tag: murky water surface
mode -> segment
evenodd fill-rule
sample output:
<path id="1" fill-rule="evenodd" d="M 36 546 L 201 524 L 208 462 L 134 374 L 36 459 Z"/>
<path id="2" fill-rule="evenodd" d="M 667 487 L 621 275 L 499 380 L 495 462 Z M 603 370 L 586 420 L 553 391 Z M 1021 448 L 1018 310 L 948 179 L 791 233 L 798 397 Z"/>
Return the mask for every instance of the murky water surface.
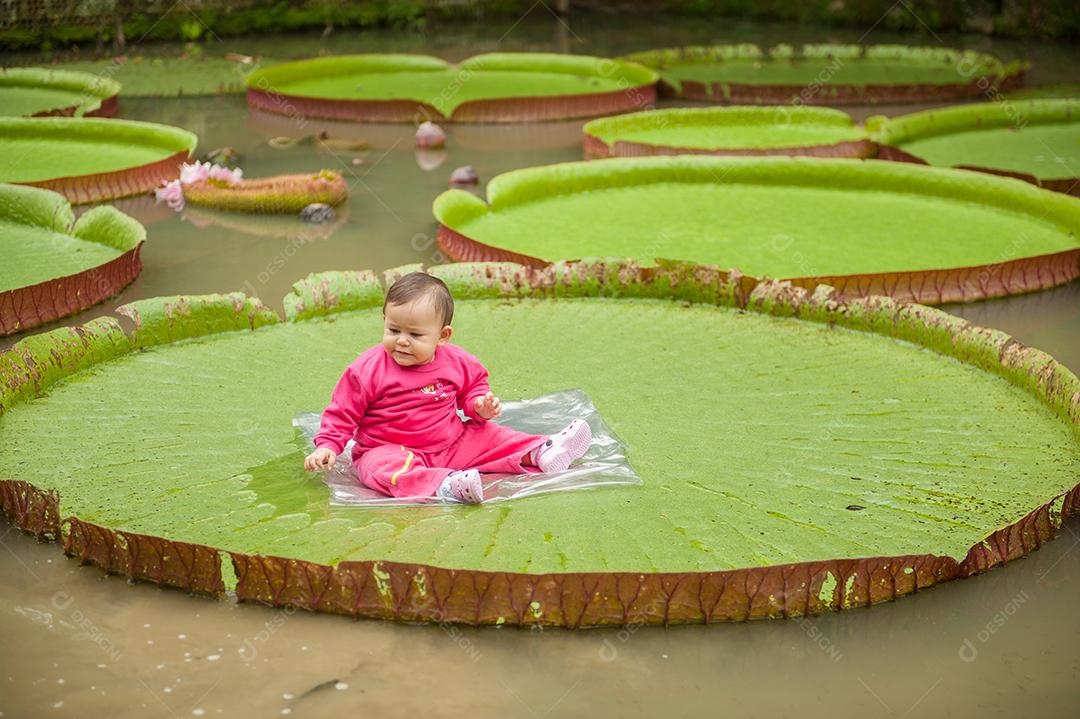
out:
<path id="1" fill-rule="evenodd" d="M 974 579 L 955 582 L 885 605 L 812 619 L 696 627 L 529 631 L 398 625 L 200 599 L 106 575 L 64 557 L 56 545 L 39 545 L 0 519 L 0 717 L 326 716 L 354 709 L 440 716 L 615 716 L 629 714 L 762 716 L 1072 716 L 1080 690 L 1080 616 L 1075 609 L 1080 590 L 1080 521 L 1072 520 L 1059 538 L 1029 557 Z M 181 125 L 200 135 L 200 151 L 227 145 L 237 149 L 249 177 L 332 168 L 347 174 L 352 193 L 336 224 L 312 229 L 290 218 L 257 218 L 193 209 L 177 214 L 139 199 L 118 204 L 149 226 L 142 275 L 122 295 L 64 322 L 79 323 L 145 296 L 245 290 L 278 310 L 292 283 L 312 271 L 352 268 L 382 269 L 409 262 L 439 262 L 429 204 L 455 166 L 472 164 L 483 180 L 516 167 L 580 159 L 580 122 L 508 127 L 451 127 L 446 153 L 416 153 L 409 128 L 308 122 L 250 114 L 241 97 L 123 101 L 123 117 Z M 539 2 L 524 20 L 440 28 L 425 35 L 383 32 L 225 40 L 224 50 L 287 57 L 351 51 L 434 53 L 453 60 L 491 49 L 615 54 L 653 47 L 738 40 L 771 44 L 782 41 L 937 42 L 881 32 L 713 21 L 621 20 L 599 16 L 572 19 L 568 27 L 553 20 Z M 948 309 L 979 324 L 998 327 L 1080 369 L 1080 282 L 1046 292 Z M 1077 82 L 1080 51 L 1059 45 L 945 37 L 942 41 L 1034 61 L 1031 82 Z M 309 142 L 274 150 L 266 142 L 275 135 L 301 138 L 322 130 L 369 143 L 367 152 L 321 151 Z M 922 108 L 851 108 L 856 118 Z"/>

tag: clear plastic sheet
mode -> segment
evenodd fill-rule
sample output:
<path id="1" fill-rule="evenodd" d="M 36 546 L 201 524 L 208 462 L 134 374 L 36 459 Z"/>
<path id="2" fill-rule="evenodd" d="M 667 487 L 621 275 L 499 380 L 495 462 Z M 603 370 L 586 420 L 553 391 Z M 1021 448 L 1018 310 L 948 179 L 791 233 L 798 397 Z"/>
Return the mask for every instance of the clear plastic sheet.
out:
<path id="1" fill-rule="evenodd" d="M 495 421 L 523 432 L 544 435 L 556 433 L 573 419 L 583 419 L 589 423 L 593 436 L 592 444 L 585 456 L 564 472 L 545 474 L 485 474 L 483 478 L 485 503 L 504 501 L 553 492 L 572 491 L 615 485 L 639 485 L 643 483 L 627 462 L 627 447 L 603 420 L 589 398 L 581 389 L 562 391 L 527 400 L 502 402 L 502 416 Z M 390 497 L 361 485 L 351 461 L 351 452 L 354 442 L 350 441 L 331 469 L 322 474 L 331 492 L 330 501 L 331 506 L 397 506 L 415 504 L 453 504 L 435 497 Z M 297 414 L 292 423 L 301 432 L 308 452 L 313 449 L 312 441 L 320 426 L 321 414 L 316 411 Z"/>

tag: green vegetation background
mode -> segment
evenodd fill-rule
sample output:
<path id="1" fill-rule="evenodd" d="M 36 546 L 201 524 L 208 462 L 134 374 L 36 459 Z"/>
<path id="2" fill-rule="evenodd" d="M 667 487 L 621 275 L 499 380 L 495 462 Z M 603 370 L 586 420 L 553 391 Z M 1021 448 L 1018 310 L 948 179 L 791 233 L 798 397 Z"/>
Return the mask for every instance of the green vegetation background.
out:
<path id="1" fill-rule="evenodd" d="M 88 3 L 72 0 L 49 3 L 33 2 L 11 4 L 0 19 L 0 49 L 49 49 L 83 43 L 116 43 L 118 36 L 148 40 L 197 40 L 208 34 L 223 36 L 320 28 L 377 27 L 420 28 L 433 21 L 485 17 L 520 16 L 533 10 L 536 0 L 370 0 L 281 0 L 261 4 L 252 0 L 200 0 L 191 5 L 160 0 L 100 0 L 87 9 Z M 924 32 L 976 31 L 1001 36 L 1070 39 L 1080 37 L 1080 4 L 1073 0 L 907 0 L 883 14 L 888 5 L 877 0 L 625 0 L 615 3 L 590 0 L 570 2 L 571 11 L 605 8 L 629 11 L 655 11 L 683 15 L 704 15 L 842 25 L 867 26 L 873 24 L 893 30 Z M 553 12 L 561 3 L 547 0 Z"/>

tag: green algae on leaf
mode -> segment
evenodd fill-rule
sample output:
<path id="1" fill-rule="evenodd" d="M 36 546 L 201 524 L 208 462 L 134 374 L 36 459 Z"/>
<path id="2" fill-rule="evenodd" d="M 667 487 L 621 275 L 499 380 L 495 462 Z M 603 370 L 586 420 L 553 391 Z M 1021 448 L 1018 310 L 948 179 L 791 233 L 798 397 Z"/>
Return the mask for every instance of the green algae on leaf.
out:
<path id="1" fill-rule="evenodd" d="M 60 194 L 32 187 L 0 184 L 0 256 L 4 261 L 0 263 L 0 335 L 22 331 L 76 312 L 117 293 L 136 277 L 141 267 L 138 256 L 139 248 L 145 237 L 145 228 L 135 220 L 112 207 L 104 206 L 91 209 L 76 221 L 69 202 Z"/>
<path id="2" fill-rule="evenodd" d="M 1080 98 L 1080 84 L 1060 84 L 1026 87 L 1006 94 L 1008 100 L 1053 99 L 1075 99 Z"/>
<path id="3" fill-rule="evenodd" d="M 732 268 L 756 277 L 786 278 L 810 288 L 823 281 L 835 286 L 846 296 L 882 294 L 929 303 L 980 299 L 1053 286 L 1080 277 L 1080 208 L 1071 200 L 1017 181 L 964 172 L 873 160 L 841 163 L 811 158 L 678 157 L 615 158 L 515 170 L 493 178 L 487 185 L 488 203 L 462 190 L 445 191 L 434 203 L 441 248 L 454 260 L 507 260 L 540 266 L 552 261 L 627 255 L 644 264 L 667 258 Z"/>
<path id="4" fill-rule="evenodd" d="M 167 539 L 182 557 L 215 548 L 232 553 L 239 597 L 385 618 L 570 625 L 790 616 L 880 601 L 1018 557 L 1052 536 L 1063 518 L 1080 506 L 1075 488 L 1080 465 L 1080 380 L 1050 357 L 936 310 L 877 297 L 845 302 L 824 286 L 812 295 L 786 284 L 760 283 L 745 295 L 719 271 L 685 265 L 645 269 L 626 262 L 531 269 L 506 264 L 434 267 L 460 294 L 455 340 L 483 358 L 504 397 L 528 397 L 570 385 L 583 387 L 629 446 L 645 487 L 537 499 L 500 508 L 332 510 L 311 495 L 322 484 L 301 470 L 290 416 L 328 392 L 343 366 L 380 331 L 380 306 L 332 310 L 324 317 L 258 326 L 262 310 L 241 297 L 157 298 L 137 308 L 136 351 L 72 365 L 70 378 L 5 399 L 0 424 L 0 474 L 59 493 L 59 516 L 72 518 L 67 551 L 113 569 L 153 580 L 155 568 L 143 549 Z M 66 350 L 50 342 L 15 347 L 23 368 Z M 364 287 L 371 277 L 345 278 L 311 276 L 294 294 L 316 287 Z M 58 431 L 74 450 L 45 468 L 35 459 Z M 180 574 L 170 583 L 207 592 L 221 577 Z M 712 305 L 669 301 L 675 291 Z M 103 336 L 85 343 L 117 345 Z"/>
<path id="5" fill-rule="evenodd" d="M 382 306 L 383 290 L 374 273 L 366 271 L 349 271 L 314 273 L 293 285 L 292 292 L 284 298 L 285 317 L 289 321 L 298 321 L 344 311 Z"/>

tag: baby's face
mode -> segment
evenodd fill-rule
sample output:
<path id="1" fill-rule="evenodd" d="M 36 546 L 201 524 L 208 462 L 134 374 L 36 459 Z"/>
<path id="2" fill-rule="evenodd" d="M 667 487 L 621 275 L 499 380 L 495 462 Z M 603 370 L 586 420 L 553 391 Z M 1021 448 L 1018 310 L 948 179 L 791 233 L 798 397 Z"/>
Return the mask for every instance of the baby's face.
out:
<path id="1" fill-rule="evenodd" d="M 387 305 L 384 314 L 384 324 L 383 347 L 396 363 L 402 366 L 422 365 L 432 361 L 437 347 L 448 340 L 452 331 L 449 326 L 443 326 L 440 316 L 432 301 L 426 297 L 421 297 L 409 303 L 401 305 Z"/>

